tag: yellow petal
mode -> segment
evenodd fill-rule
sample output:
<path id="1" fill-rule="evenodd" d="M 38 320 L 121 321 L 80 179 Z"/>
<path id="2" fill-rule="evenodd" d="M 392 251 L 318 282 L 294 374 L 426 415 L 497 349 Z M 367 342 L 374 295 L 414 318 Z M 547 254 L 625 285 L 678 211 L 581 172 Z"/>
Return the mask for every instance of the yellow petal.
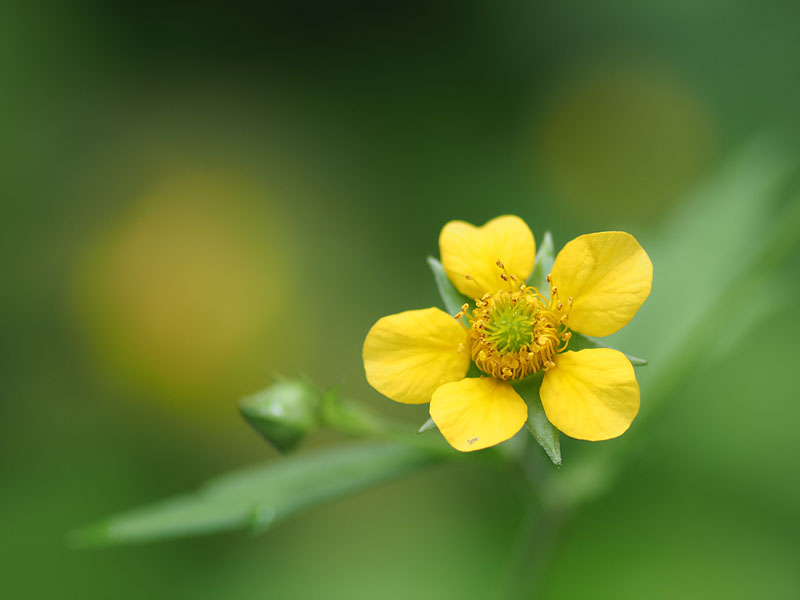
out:
<path id="1" fill-rule="evenodd" d="M 413 310 L 380 318 L 370 330 L 365 340 L 362 354 L 367 380 L 377 391 L 398 402 L 412 404 L 429 403 L 433 391 L 443 384 L 463 378 L 467 371 L 470 361 L 469 353 L 464 349 L 459 353 L 459 345 L 465 343 L 466 337 L 465 330 L 453 317 L 436 308 Z"/>
<path id="2" fill-rule="evenodd" d="M 570 437 L 594 441 L 610 439 L 619 436 L 627 430 L 638 412 L 640 401 L 639 389 L 632 365 L 622 353 L 612 349 L 599 348 L 565 352 L 556 356 L 556 365 L 545 373 L 540 390 L 540 396 L 547 417 L 554 426 Z"/>
<path id="3" fill-rule="evenodd" d="M 467 378 L 460 381 L 445 384 L 435 391 L 431 400 L 430 414 L 439 429 L 448 442 L 456 449 L 464 452 L 477 450 L 495 445 L 511 438 L 520 430 L 527 420 L 527 405 L 507 382 L 493 378 Z"/>
<path id="4" fill-rule="evenodd" d="M 459 291 L 471 298 L 479 298 L 486 293 L 493 293 L 502 288 L 507 288 L 500 276 L 502 272 L 496 264 L 498 260 L 502 261 L 508 273 L 519 277 L 521 283 L 529 276 L 533 269 L 535 254 L 535 244 L 533 234 L 523 220 L 515 216 L 501 216 L 490 221 L 479 228 L 462 221 L 452 221 L 446 224 L 441 232 L 439 240 L 441 261 L 447 275 Z M 466 279 L 468 274 L 472 279 Z"/>
<path id="5" fill-rule="evenodd" d="M 653 273 L 652 263 L 644 250 L 632 235 L 622 232 L 603 232 L 580 236 L 566 244 L 556 257 L 551 274 L 552 285 L 557 286 L 559 299 L 566 305 L 568 297 L 573 297 L 573 305 L 569 315 L 569 328 L 590 336 L 606 336 L 618 331 L 631 319 L 650 293 Z"/>

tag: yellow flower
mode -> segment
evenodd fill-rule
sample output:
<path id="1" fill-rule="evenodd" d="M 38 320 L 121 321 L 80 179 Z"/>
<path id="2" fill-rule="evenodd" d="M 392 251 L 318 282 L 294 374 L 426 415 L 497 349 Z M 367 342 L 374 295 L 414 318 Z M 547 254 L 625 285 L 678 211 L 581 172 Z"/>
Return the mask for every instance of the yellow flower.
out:
<path id="1" fill-rule="evenodd" d="M 439 240 L 441 262 L 448 277 L 460 292 L 476 300 L 472 312 L 466 303 L 456 318 L 436 308 L 408 311 L 379 319 L 368 333 L 362 350 L 367 381 L 378 391 L 396 402 L 418 404 L 430 402 L 430 415 L 447 441 L 460 452 L 487 448 L 509 439 L 521 429 L 527 420 L 527 404 L 509 383 L 544 370 L 539 396 L 548 419 L 557 429 L 574 438 L 597 441 L 617 437 L 626 431 L 639 411 L 639 389 L 631 363 L 622 352 L 604 347 L 577 351 L 567 350 L 572 331 L 591 336 L 607 336 L 619 330 L 630 320 L 651 292 L 652 262 L 634 237 L 624 232 L 606 232 L 583 235 L 569 242 L 558 254 L 547 280 L 551 286 L 547 296 L 524 282 L 534 270 L 535 240 L 526 223 L 516 216 L 500 216 L 479 227 L 452 220 L 442 229 Z M 472 361 L 484 375 L 478 377 L 465 377 Z"/>

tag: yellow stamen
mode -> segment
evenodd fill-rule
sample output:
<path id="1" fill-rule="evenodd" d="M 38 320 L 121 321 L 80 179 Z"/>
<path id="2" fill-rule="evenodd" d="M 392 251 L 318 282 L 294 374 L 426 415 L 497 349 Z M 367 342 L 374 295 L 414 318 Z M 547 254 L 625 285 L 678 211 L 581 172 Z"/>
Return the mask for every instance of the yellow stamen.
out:
<path id="1" fill-rule="evenodd" d="M 566 326 L 571 299 L 567 303 L 567 308 L 565 313 L 563 302 L 559 301 L 556 286 L 551 286 L 551 298 L 547 301 L 537 289 L 523 284 L 508 290 L 501 289 L 494 294 L 486 294 L 476 301 L 476 306 L 469 317 L 471 324 L 467 340 L 473 361 L 484 372 L 494 377 L 505 380 L 518 379 L 542 370 L 553 368 L 555 355 L 567 347 L 571 335 Z M 504 271 L 499 276 L 504 281 L 517 279 Z M 498 260 L 496 265 L 504 270 L 502 262 Z"/>
<path id="2" fill-rule="evenodd" d="M 463 318 L 467 314 L 469 309 L 469 305 L 468 303 L 464 303 L 461 307 L 460 311 L 456 314 L 454 318 L 464 323 Z"/>

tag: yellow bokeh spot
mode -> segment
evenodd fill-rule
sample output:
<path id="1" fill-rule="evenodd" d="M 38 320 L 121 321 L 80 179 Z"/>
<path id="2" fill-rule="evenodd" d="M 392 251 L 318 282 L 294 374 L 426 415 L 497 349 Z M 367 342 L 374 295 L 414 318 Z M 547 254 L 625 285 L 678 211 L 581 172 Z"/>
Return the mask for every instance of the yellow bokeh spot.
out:
<path id="1" fill-rule="evenodd" d="M 76 280 L 76 312 L 103 370 L 114 379 L 163 397 L 195 403 L 202 400 L 230 402 L 230 384 L 254 366 L 253 356 L 263 349 L 276 311 L 284 305 L 289 285 L 285 278 L 275 237 L 277 227 L 261 204 L 266 190 L 228 174 L 185 173 L 158 184 L 134 204 L 129 214 L 89 246 Z"/>
<path id="2" fill-rule="evenodd" d="M 687 188 L 709 163 L 713 153 L 713 127 L 712 117 L 700 98 L 681 78 L 654 65 L 609 65 L 575 72 L 554 85 L 538 116 L 536 164 L 551 194 L 574 214 L 583 215 L 587 220 L 652 219 Z"/>

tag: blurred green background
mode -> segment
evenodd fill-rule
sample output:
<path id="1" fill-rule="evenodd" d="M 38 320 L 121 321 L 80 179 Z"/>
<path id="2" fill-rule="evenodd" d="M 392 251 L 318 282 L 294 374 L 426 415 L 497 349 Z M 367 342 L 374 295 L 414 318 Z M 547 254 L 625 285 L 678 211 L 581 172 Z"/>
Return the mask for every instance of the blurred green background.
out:
<path id="1" fill-rule="evenodd" d="M 444 465 L 304 513 L 262 535 L 236 534 L 80 552 L 67 547 L 67 532 L 110 514 L 188 490 L 230 468 L 278 457 L 239 417 L 236 400 L 270 383 L 274 373 L 307 375 L 400 420 L 420 424 L 426 408 L 393 405 L 364 382 L 359 349 L 368 328 L 381 315 L 439 303 L 424 257 L 437 254 L 438 229 L 451 218 L 480 223 L 500 214 L 520 214 L 539 238 L 550 228 L 559 247 L 580 233 L 619 228 L 636 234 L 656 264 L 653 296 L 618 341 L 626 351 L 652 359 L 639 371 L 643 412 L 623 439 L 599 445 L 564 440 L 564 478 L 575 456 L 609 455 L 619 474 L 568 521 L 539 565 L 537 598 L 800 598 L 800 505 L 797 362 L 798 233 L 780 216 L 797 205 L 794 137 L 800 123 L 800 5 L 795 2 L 619 2 L 604 3 L 260 3 L 5 3 L 0 20 L 0 220 L 2 391 L 0 427 L 0 595 L 9 598 L 496 598 L 503 594 L 529 506 L 512 473 L 466 464 Z M 306 445 L 324 447 L 342 440 L 322 432 Z M 710 310 L 711 297 L 727 299 L 725 311 Z"/>

